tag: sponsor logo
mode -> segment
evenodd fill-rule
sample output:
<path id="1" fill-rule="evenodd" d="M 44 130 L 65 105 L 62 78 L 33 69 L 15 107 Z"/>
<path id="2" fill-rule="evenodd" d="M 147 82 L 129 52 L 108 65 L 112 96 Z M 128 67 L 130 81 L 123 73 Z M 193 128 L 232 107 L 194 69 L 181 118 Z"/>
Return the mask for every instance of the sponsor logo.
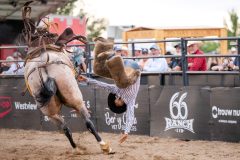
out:
<path id="1" fill-rule="evenodd" d="M 218 120 L 219 123 L 237 124 L 237 120 L 233 120 L 230 118 L 236 118 L 240 117 L 240 110 L 234 109 L 221 109 L 224 108 L 228 108 L 226 107 L 221 107 L 221 108 L 216 106 L 212 106 L 212 116 L 213 118 Z"/>
<path id="2" fill-rule="evenodd" d="M 12 108 L 11 101 L 11 97 L 8 97 L 0 96 L 0 118 L 3 118 L 4 117 L 11 112 Z"/>
<path id="3" fill-rule="evenodd" d="M 79 116 L 76 111 L 77 110 L 70 110 L 69 113 L 71 118 L 79 118 Z M 91 109 L 90 101 L 88 100 L 89 101 L 84 101 L 85 105 L 89 112 L 90 113 L 91 113 L 90 109 Z M 50 120 L 51 119 L 47 116 L 44 116 L 43 118 L 45 122 L 49 122 Z M 60 117 L 64 118 L 66 115 L 65 116 L 63 115 Z M 67 116 L 68 118 L 68 115 Z"/>
<path id="4" fill-rule="evenodd" d="M 32 102 L 24 103 L 18 102 L 14 102 L 16 110 L 37 110 L 37 105 L 35 104 L 30 103 Z"/>
<path id="5" fill-rule="evenodd" d="M 188 117 L 188 108 L 186 102 L 183 100 L 187 97 L 187 93 L 183 93 L 180 97 L 179 96 L 179 92 L 177 92 L 171 97 L 169 105 L 170 114 L 171 118 L 169 118 L 165 117 L 166 124 L 165 131 L 172 129 L 176 129 L 174 130 L 179 133 L 183 133 L 185 129 L 186 130 L 187 130 L 193 133 L 194 133 L 193 126 L 194 119 L 187 119 Z M 178 102 L 176 99 L 179 97 L 179 99 Z"/>
<path id="6" fill-rule="evenodd" d="M 71 118 L 78 118 L 79 117 L 76 112 L 76 110 L 72 110 L 68 113 L 70 113 Z M 91 113 L 90 109 L 91 109 L 90 101 L 88 100 L 89 101 L 84 101 L 85 105 L 89 112 L 90 113 Z"/>
<path id="7" fill-rule="evenodd" d="M 105 115 L 105 121 L 106 125 L 111 127 L 112 130 L 125 130 L 126 125 L 127 121 L 126 116 L 126 112 L 124 113 L 120 116 L 119 116 L 116 114 L 113 115 L 115 116 L 111 116 L 110 112 L 107 111 L 104 115 Z M 134 117 L 133 122 L 133 124 L 130 130 L 131 131 L 137 131 L 137 121 L 136 117 Z M 138 108 L 138 104 L 136 104 L 135 107 L 136 110 Z M 108 110 L 109 110 L 109 108 L 105 108 Z"/>

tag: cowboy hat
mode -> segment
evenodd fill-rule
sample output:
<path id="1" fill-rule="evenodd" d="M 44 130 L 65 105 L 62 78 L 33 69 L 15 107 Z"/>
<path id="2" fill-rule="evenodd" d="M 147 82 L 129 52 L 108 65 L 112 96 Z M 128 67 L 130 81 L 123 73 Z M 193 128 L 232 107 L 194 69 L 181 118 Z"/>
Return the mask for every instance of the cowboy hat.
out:
<path id="1" fill-rule="evenodd" d="M 202 45 L 201 44 L 203 43 L 199 41 L 188 41 L 187 46 L 188 47 L 194 44 Z"/>
<path id="2" fill-rule="evenodd" d="M 115 104 L 116 94 L 110 93 L 108 96 L 108 105 L 110 110 L 115 113 L 118 114 L 124 113 L 127 109 L 127 107 L 125 103 L 121 106 L 116 106 Z"/>

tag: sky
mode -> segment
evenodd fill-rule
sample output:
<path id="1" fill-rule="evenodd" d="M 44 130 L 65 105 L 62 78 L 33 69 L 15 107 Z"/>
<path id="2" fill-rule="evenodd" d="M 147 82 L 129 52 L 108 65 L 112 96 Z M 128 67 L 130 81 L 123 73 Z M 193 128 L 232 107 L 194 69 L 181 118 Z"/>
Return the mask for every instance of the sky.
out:
<path id="1" fill-rule="evenodd" d="M 228 12 L 235 8 L 240 18 L 240 0 L 79 0 L 76 4 L 77 8 L 74 10 L 74 14 L 78 13 L 79 8 L 84 8 L 85 11 L 91 15 L 93 15 L 98 18 L 103 18 L 107 19 L 110 26 L 128 26 L 133 25 L 138 27 L 167 28 L 195 27 L 224 27 L 224 18 L 230 27 L 229 21 Z"/>

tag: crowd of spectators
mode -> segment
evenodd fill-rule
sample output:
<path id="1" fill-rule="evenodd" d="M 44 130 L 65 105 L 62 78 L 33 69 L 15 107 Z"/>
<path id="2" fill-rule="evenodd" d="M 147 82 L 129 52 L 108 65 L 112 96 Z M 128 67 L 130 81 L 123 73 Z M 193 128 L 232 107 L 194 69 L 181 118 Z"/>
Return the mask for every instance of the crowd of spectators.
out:
<path id="1" fill-rule="evenodd" d="M 182 57 L 181 49 L 181 45 L 182 44 L 178 43 L 173 45 L 174 51 L 168 51 L 164 54 L 159 46 L 155 44 L 148 48 L 142 48 L 138 46 L 134 48 L 134 52 L 131 56 L 131 51 L 125 45 L 124 48 L 118 45 L 114 49 L 116 54 L 125 57 L 133 57 L 135 61 L 137 61 L 142 71 L 147 72 L 157 72 L 178 71 L 182 71 L 182 62 L 181 55 Z M 188 71 L 226 71 L 239 70 L 239 66 L 240 66 L 238 58 L 234 57 L 227 58 L 217 57 L 203 57 L 201 55 L 206 54 L 199 47 L 203 44 L 198 41 L 189 41 L 187 44 L 187 55 L 199 55 L 202 57 L 188 57 L 187 60 L 187 65 Z M 237 51 L 235 47 L 232 47 L 229 54 L 237 54 Z M 163 58 L 162 55 L 177 55 L 178 57 Z"/>
<path id="2" fill-rule="evenodd" d="M 19 52 L 17 51 L 13 53 L 12 56 L 8 56 L 6 59 L 6 61 L 1 63 L 0 72 L 1 75 L 23 75 L 24 73 L 24 64 L 22 54 Z"/>
<path id="3" fill-rule="evenodd" d="M 240 67 L 239 61 L 239 57 L 225 57 L 220 60 L 216 57 L 211 57 L 213 58 L 209 58 L 209 70 L 216 71 L 230 71 L 239 70 L 239 65 Z M 229 54 L 236 55 L 237 53 L 237 51 L 235 47 L 232 47 L 229 53 Z"/>
<path id="4" fill-rule="evenodd" d="M 120 45 L 115 46 L 114 49 L 115 54 L 124 57 L 132 57 L 138 63 L 140 67 L 143 72 L 157 72 L 178 71 L 182 71 L 182 62 L 181 55 L 182 57 L 181 49 L 181 45 L 182 44 L 178 43 L 173 46 L 174 50 L 168 51 L 164 54 L 158 44 L 152 44 L 149 48 L 136 46 L 134 49 L 134 52 L 132 52 L 124 45 L 120 46 Z M 239 57 L 194 57 L 188 57 L 187 62 L 188 70 L 191 71 L 230 71 L 239 70 Z M 0 62 L 0 75 L 24 75 L 24 65 L 23 58 L 20 52 L 16 51 L 12 55 L 7 57 L 4 62 Z M 76 68 L 82 71 L 86 71 L 87 68 L 84 62 L 85 58 L 84 57 L 84 50 L 79 47 L 73 47 L 73 53 L 70 57 L 74 64 Z M 201 42 L 195 41 L 189 41 L 187 44 L 187 55 L 201 55 L 205 53 L 200 50 Z M 229 54 L 237 55 L 237 49 L 233 46 L 229 52 Z M 160 57 L 164 55 L 176 55 L 179 57 L 172 57 L 168 58 Z"/>

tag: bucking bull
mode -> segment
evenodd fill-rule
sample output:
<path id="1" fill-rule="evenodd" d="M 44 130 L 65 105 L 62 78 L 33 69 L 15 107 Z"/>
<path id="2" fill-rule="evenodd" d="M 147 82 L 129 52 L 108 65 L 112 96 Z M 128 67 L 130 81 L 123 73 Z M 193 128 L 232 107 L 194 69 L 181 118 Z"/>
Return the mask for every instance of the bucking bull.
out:
<path id="1" fill-rule="evenodd" d="M 90 115 L 85 105 L 81 91 L 75 78 L 74 66 L 72 64 L 69 58 L 66 54 L 64 47 L 67 43 L 73 40 L 78 40 L 86 44 L 86 37 L 75 35 L 71 28 L 67 28 L 60 36 L 49 32 L 47 27 L 36 27 L 30 17 L 31 7 L 28 5 L 34 1 L 28 1 L 22 9 L 22 15 L 24 23 L 24 28 L 23 32 L 24 38 L 28 46 L 28 53 L 25 62 L 25 72 L 24 74 L 26 85 L 30 93 L 33 97 L 38 107 L 44 115 L 48 116 L 52 122 L 57 125 L 58 128 L 64 132 L 70 143 L 73 148 L 77 147 L 72 137 L 72 133 L 65 122 L 63 118 L 60 114 L 61 106 L 64 105 L 75 110 L 77 114 L 83 118 L 87 128 L 95 137 L 100 146 L 103 153 L 108 154 L 113 153 L 108 143 L 105 143 L 95 129 L 94 125 L 90 119 Z"/>

